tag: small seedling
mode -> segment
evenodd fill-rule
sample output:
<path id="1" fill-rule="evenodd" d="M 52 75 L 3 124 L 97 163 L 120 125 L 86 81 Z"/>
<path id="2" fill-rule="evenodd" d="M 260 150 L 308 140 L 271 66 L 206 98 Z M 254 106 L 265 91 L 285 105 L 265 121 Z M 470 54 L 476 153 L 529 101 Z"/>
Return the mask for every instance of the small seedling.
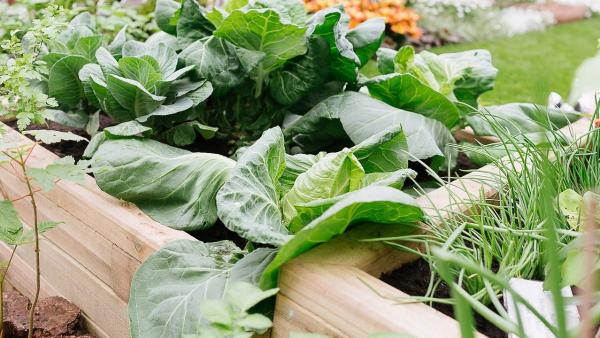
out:
<path id="1" fill-rule="evenodd" d="M 43 168 L 30 168 L 27 163 L 31 155 L 38 143 L 55 143 L 64 140 L 80 141 L 85 139 L 71 133 L 38 130 L 34 135 L 36 142 L 28 145 L 17 144 L 0 140 L 0 163 L 4 162 L 9 164 L 15 172 L 15 176 L 22 176 L 27 189 L 27 194 L 12 199 L 1 189 L 5 199 L 0 201 L 0 240 L 13 248 L 8 261 L 2 262 L 0 272 L 0 319 L 3 314 L 3 304 L 1 293 L 5 277 L 18 247 L 25 244 L 33 243 L 35 252 L 36 286 L 29 315 L 29 324 L 28 337 L 33 338 L 34 313 L 39 297 L 41 281 L 40 256 L 40 235 L 54 228 L 62 222 L 53 220 L 40 220 L 39 212 L 36 197 L 37 193 L 50 191 L 59 180 L 67 180 L 83 183 L 85 176 L 85 167 L 76 163 L 72 157 L 61 158 Z M 33 220 L 32 229 L 27 229 L 22 222 L 15 207 L 14 202 L 28 198 L 31 205 Z M 0 338 L 4 337 L 3 326 L 0 326 Z"/>
<path id="2" fill-rule="evenodd" d="M 198 330 L 198 334 L 188 335 L 184 338 L 250 338 L 255 334 L 261 334 L 266 332 L 272 325 L 271 319 L 259 313 L 249 313 L 250 309 L 262 301 L 275 295 L 280 290 L 274 289 L 263 291 L 259 288 L 251 284 L 243 282 L 236 282 L 230 286 L 225 295 L 225 299 L 207 299 L 200 304 L 202 314 L 209 325 L 204 325 Z"/>

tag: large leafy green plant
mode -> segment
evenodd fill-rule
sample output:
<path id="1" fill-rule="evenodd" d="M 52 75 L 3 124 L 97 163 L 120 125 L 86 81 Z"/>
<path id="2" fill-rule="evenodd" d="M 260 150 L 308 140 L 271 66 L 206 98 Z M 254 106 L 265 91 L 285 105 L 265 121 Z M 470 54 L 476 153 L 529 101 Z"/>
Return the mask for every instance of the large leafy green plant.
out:
<path id="1" fill-rule="evenodd" d="M 103 190 L 116 197 L 135 203 L 150 216 L 162 223 L 173 228 L 191 231 L 211 227 L 217 220 L 217 212 L 215 196 L 231 169 L 235 165 L 235 161 L 221 155 L 209 153 L 194 153 L 167 145 L 153 140 L 140 138 L 127 138 L 110 134 L 114 129 L 110 128 L 103 133 L 105 139 L 94 154 L 92 164 L 96 168 L 95 173 L 96 182 Z M 135 133 L 135 129 L 129 129 Z"/>
<path id="2" fill-rule="evenodd" d="M 166 132 L 167 136 L 172 136 L 173 143 L 180 145 L 190 144 L 193 139 L 178 137 L 177 128 L 185 128 L 178 125 L 194 126 L 195 108 L 211 94 L 212 90 L 210 83 L 202 81 L 192 83 L 186 80 L 178 80 L 194 67 L 192 66 L 177 69 L 177 61 L 176 52 L 162 41 L 156 44 L 127 41 L 121 49 L 122 56 L 118 61 L 105 48 L 99 48 L 96 52 L 97 64 L 88 64 L 78 73 L 90 101 L 95 101 L 100 108 L 118 122 L 126 122 L 135 120 L 148 126 L 152 126 L 156 132 Z M 200 131 L 215 132 L 210 128 L 196 124 Z"/>
<path id="3" fill-rule="evenodd" d="M 310 152 L 322 147 L 335 148 L 342 144 L 347 144 L 351 141 L 355 143 L 362 142 L 390 126 L 402 126 L 407 139 L 407 151 L 411 160 L 433 159 L 432 167 L 438 167 L 445 161 L 455 161 L 457 151 L 453 146 L 455 142 L 449 129 L 439 121 L 414 113 L 393 107 L 365 94 L 354 92 L 347 92 L 329 98 L 323 101 L 303 116 L 292 123 L 285 130 L 285 134 L 290 144 Z"/>
<path id="4" fill-rule="evenodd" d="M 477 108 L 479 96 L 493 88 L 497 72 L 496 68 L 492 65 L 491 54 L 485 50 L 471 50 L 463 52 L 437 55 L 426 50 L 417 54 L 411 46 L 406 46 L 397 51 L 384 48 L 379 49 L 377 53 L 378 58 L 377 63 L 378 69 L 381 75 L 367 81 L 370 94 L 380 98 L 385 97 L 384 101 L 396 99 L 396 103 L 392 102 L 387 102 L 403 109 L 417 108 L 427 97 L 436 99 L 423 105 L 431 110 L 431 115 L 436 112 L 433 108 L 436 104 L 441 108 L 447 105 L 437 93 L 441 95 L 451 102 L 461 102 Z M 457 120 L 456 111 L 446 113 L 446 118 L 450 118 L 446 124 L 450 126 Z M 401 93 L 403 87 L 412 89 L 416 94 Z M 388 94 L 401 94 L 393 96 L 388 98 Z"/>
<path id="5" fill-rule="evenodd" d="M 437 55 L 429 52 L 415 53 L 413 47 L 403 47 L 399 51 L 383 48 L 377 50 L 377 64 L 380 75 L 369 78 L 361 78 L 357 86 L 364 86 L 370 95 L 349 92 L 338 96 L 332 96 L 321 102 L 306 114 L 286 127 L 285 133 L 291 144 L 297 146 L 306 151 L 312 152 L 324 145 L 336 147 L 349 141 L 359 142 L 391 125 L 401 125 L 406 133 L 412 160 L 433 159 L 432 166 L 437 169 L 443 162 L 452 167 L 457 155 L 452 145 L 454 141 L 450 130 L 464 124 L 465 114 L 476 110 L 478 97 L 483 93 L 492 89 L 497 70 L 492 66 L 489 52 L 481 50 L 470 51 L 462 53 Z M 327 129 L 327 133 L 319 132 Z"/>
<path id="6" fill-rule="evenodd" d="M 130 302 L 130 313 L 133 337 L 158 337 L 162 331 L 177 336 L 197 333 L 198 326 L 206 325 L 205 316 L 197 305 L 207 299 L 221 298 L 231 282 L 245 281 L 268 288 L 276 284 L 279 267 L 297 255 L 344 232 L 350 225 L 365 222 L 393 225 L 411 224 L 421 219 L 424 214 L 412 198 L 398 190 L 407 177 L 414 176 L 414 172 L 406 169 L 408 161 L 406 139 L 401 128 L 397 127 L 386 130 L 354 146 L 335 153 L 312 155 L 289 155 L 285 153 L 283 134 L 278 127 L 267 130 L 256 143 L 242 151 L 237 162 L 217 154 L 193 153 L 140 137 L 148 129 L 139 124 L 122 124 L 107 129 L 95 140 L 89 151 L 98 185 L 104 190 L 120 198 L 134 202 L 156 219 L 173 227 L 189 230 L 210 227 L 218 215 L 226 226 L 251 242 L 272 246 L 280 249 L 260 249 L 248 253 L 239 249 L 231 242 L 207 243 L 196 241 L 182 241 L 167 245 L 143 263 L 133 280 Z M 173 268 L 182 272 L 176 276 L 172 274 Z"/>
<path id="7" fill-rule="evenodd" d="M 229 242 L 205 244 L 197 241 L 177 242 L 162 249 L 144 263 L 134 278 L 130 303 L 133 337 L 158 337 L 160 332 L 169 332 L 174 335 L 194 334 L 205 318 L 200 310 L 183 311 L 206 299 L 220 298 L 230 282 L 247 281 L 266 289 L 276 286 L 278 272 L 281 265 L 318 244 L 326 242 L 353 225 L 364 222 L 405 227 L 407 232 L 413 230 L 412 224 L 422 219 L 423 213 L 413 198 L 399 190 L 407 177 L 413 177 L 415 172 L 406 169 L 408 161 L 406 139 L 401 128 L 387 129 L 350 148 L 334 153 L 321 153 L 317 155 L 290 155 L 285 153 L 283 134 L 279 126 L 268 130 L 251 146 L 242 151 L 236 163 L 229 165 L 226 158 L 211 158 L 214 167 L 203 161 L 203 157 L 219 155 L 198 153 L 192 154 L 154 141 L 131 137 L 108 135 L 98 146 L 92 161 L 100 187 L 123 198 L 138 196 L 136 203 L 150 212 L 153 217 L 164 220 L 209 221 L 199 216 L 214 199 L 211 195 L 217 190 L 216 213 L 226 226 L 250 242 L 269 246 L 276 249 L 259 249 L 238 260 L 245 253 Z M 178 187 L 175 191 L 163 189 L 163 196 L 152 196 L 153 185 Z M 216 176 L 205 175 L 210 168 L 223 168 Z M 169 272 L 175 268 L 183 272 L 176 277 Z M 203 183 L 204 176 L 210 183 Z"/>
<path id="8" fill-rule="evenodd" d="M 209 331 L 211 326 L 210 320 L 215 319 L 209 315 L 205 318 L 201 304 L 222 299 L 228 290 L 228 286 L 237 282 L 242 282 L 256 285 L 265 266 L 272 258 L 274 249 L 261 248 L 251 252 L 241 250 L 231 242 L 225 241 L 206 243 L 194 240 L 180 240 L 168 244 L 148 258 L 137 271 L 133 278 L 129 304 L 129 313 L 131 325 L 131 334 L 133 338 L 172 337 L 180 337 L 197 334 L 202 327 Z M 179 273 L 172 273 L 175 269 Z"/>
<path id="9" fill-rule="evenodd" d="M 185 0 L 182 5 L 170 0 L 159 0 L 155 12 L 160 29 L 176 36 L 181 49 L 180 60 L 187 65 L 195 65 L 193 72 L 198 79 L 206 79 L 212 84 L 214 91 L 200 119 L 202 123 L 218 127 L 230 136 L 256 138 L 264 130 L 283 121 L 284 117 L 290 113 L 303 114 L 320 100 L 334 93 L 340 92 L 346 84 L 355 85 L 358 81 L 358 70 L 374 55 L 382 40 L 385 27 L 383 20 L 373 19 L 349 31 L 344 13 L 336 8 L 321 11 L 308 18 L 300 1 L 293 0 L 279 1 L 250 1 L 237 8 L 232 5 L 226 6 L 227 10 L 219 8 L 208 11 L 193 0 Z"/>
<path id="10" fill-rule="evenodd" d="M 197 334 L 186 336 L 183 338 L 250 338 L 257 334 L 264 334 L 272 325 L 271 320 L 263 314 L 257 313 L 248 313 L 252 308 L 264 300 L 270 298 L 278 292 L 278 289 L 272 289 L 264 291 L 257 287 L 251 284 L 243 282 L 236 282 L 229 287 L 225 295 L 225 299 L 213 300 L 206 300 L 200 304 L 200 311 L 210 324 L 208 327 L 204 326 L 200 327 Z"/>
<path id="11" fill-rule="evenodd" d="M 568 112 L 526 103 L 517 103 L 479 108 L 478 99 L 480 95 L 492 89 L 497 71 L 492 65 L 489 51 L 479 50 L 437 55 L 426 51 L 416 54 L 413 48 L 406 46 L 397 51 L 382 48 L 377 51 L 377 63 L 379 74 L 371 78 L 362 78 L 357 85 L 363 87 L 362 93 L 348 92 L 327 98 L 316 105 L 307 113 L 286 125 L 285 134 L 290 146 L 296 146 L 307 152 L 314 152 L 324 148 L 338 148 L 351 142 L 359 142 L 390 125 L 401 125 L 405 131 L 412 160 L 432 159 L 431 167 L 435 169 L 444 163 L 452 168 L 458 155 L 451 131 L 464 127 L 471 127 L 476 135 L 485 136 L 534 137 L 541 142 L 549 129 L 560 128 L 580 117 L 580 113 Z"/>
<path id="12" fill-rule="evenodd" d="M 163 33 L 153 35 L 144 43 L 127 40 L 125 26 L 116 36 L 112 42 L 105 43 L 103 35 L 97 33 L 95 18 L 85 11 L 73 19 L 65 30 L 55 40 L 48 42 L 49 52 L 43 58 L 48 68 L 48 94 L 59 102 L 61 110 L 53 110 L 51 118 L 57 122 L 73 127 L 84 128 L 93 135 L 99 127 L 99 114 L 101 110 L 117 122 L 129 122 L 135 120 L 151 128 L 148 133 L 177 145 L 191 144 L 199 133 L 208 139 L 214 135 L 215 129 L 200 124 L 194 121 L 194 108 L 204 101 L 212 92 L 211 84 L 206 81 L 191 82 L 179 79 L 191 70 L 193 66 L 177 68 L 176 40 Z"/>
<path id="13" fill-rule="evenodd" d="M 79 73 L 87 64 L 96 63 L 96 51 L 106 44 L 102 34 L 97 33 L 94 17 L 85 12 L 73 18 L 66 28 L 56 38 L 47 42 L 48 52 L 42 58 L 47 68 L 47 83 L 48 95 L 56 99 L 59 104 L 58 109 L 53 109 L 49 118 L 59 123 L 72 127 L 85 129 L 89 134 L 93 134 L 98 130 L 99 121 L 97 100 L 86 97 L 85 88 L 79 77 Z M 120 54 L 120 50 L 126 39 L 124 27 L 107 47 L 112 53 Z"/>
<path id="14" fill-rule="evenodd" d="M 401 187 L 405 177 L 413 174 L 407 169 L 406 142 L 402 129 L 387 130 L 351 148 L 336 153 L 300 157 L 285 154 L 283 134 L 278 127 L 266 131 L 260 139 L 243 153 L 223 186 L 217 194 L 217 205 L 219 217 L 227 227 L 250 241 L 280 247 L 278 254 L 266 270 L 261 283 L 263 287 L 275 286 L 278 268 L 285 262 L 320 243 L 326 242 L 336 235 L 344 232 L 348 226 L 358 222 L 369 222 L 385 224 L 407 224 L 418 220 L 424 215 L 411 197 L 389 186 Z M 282 184 L 281 180 L 288 181 L 291 175 L 295 177 L 293 185 Z M 298 170 L 300 162 L 304 169 Z"/>

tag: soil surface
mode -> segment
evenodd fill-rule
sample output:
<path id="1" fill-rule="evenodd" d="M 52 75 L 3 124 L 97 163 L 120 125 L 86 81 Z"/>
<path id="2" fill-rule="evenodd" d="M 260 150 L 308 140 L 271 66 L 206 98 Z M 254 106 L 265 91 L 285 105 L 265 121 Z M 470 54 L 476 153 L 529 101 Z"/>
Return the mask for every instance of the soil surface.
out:
<path id="1" fill-rule="evenodd" d="M 228 229 L 219 222 L 209 229 L 192 232 L 189 234 L 202 241 L 209 242 L 223 240 L 231 240 L 239 246 L 243 248 L 247 241 Z M 79 142 L 66 141 L 54 144 L 45 144 L 42 146 L 60 157 L 69 156 L 73 156 L 76 160 L 80 160 L 88 143 L 86 142 Z M 226 156 L 231 150 L 231 146 L 220 140 L 212 139 L 214 140 L 203 140 L 187 147 L 181 148 L 196 152 L 208 152 L 221 154 Z M 64 126 L 49 120 L 46 125 L 31 125 L 26 130 L 32 130 L 49 129 L 64 132 L 70 132 L 89 139 L 90 137 L 83 130 Z M 100 130 L 115 124 L 111 118 L 102 114 L 100 116 Z M 17 131 L 16 121 L 5 123 Z M 29 134 L 25 136 L 34 139 Z"/>
<path id="2" fill-rule="evenodd" d="M 469 173 L 470 171 L 475 170 L 480 168 L 481 166 L 478 165 L 472 162 L 467 156 L 467 155 L 461 152 L 458 156 L 457 159 L 457 164 L 455 168 L 453 170 L 453 174 L 456 176 L 460 177 L 465 175 Z"/>
<path id="3" fill-rule="evenodd" d="M 64 338 L 70 337 L 89 338 L 95 338 L 83 332 L 81 323 L 82 315 L 80 309 L 63 298 L 59 297 L 50 297 L 39 300 L 34 316 L 34 337 L 39 338 L 61 337 Z M 12 338 L 26 338 L 28 334 L 29 313 L 31 306 L 30 300 L 15 291 L 3 292 L 3 296 L 5 308 L 4 319 L 5 336 Z"/>
<path id="4" fill-rule="evenodd" d="M 406 42 L 410 45 L 414 47 L 417 52 L 418 52 L 450 44 L 456 44 L 461 42 L 459 38 L 455 36 L 450 32 L 446 31 L 438 34 L 432 32 L 426 31 L 417 39 L 408 38 Z"/>
<path id="5" fill-rule="evenodd" d="M 197 141 L 192 144 L 188 146 L 180 147 L 193 152 L 203 152 L 214 153 L 229 157 L 233 154 L 235 148 L 232 144 L 228 144 L 225 140 L 222 140 L 215 138 L 207 140 L 204 139 L 200 136 L 198 136 Z"/>
<path id="6" fill-rule="evenodd" d="M 197 239 L 204 242 L 212 242 L 224 240 L 229 240 L 234 242 L 238 247 L 242 248 L 246 245 L 247 241 L 236 233 L 231 231 L 227 228 L 219 221 L 210 228 L 203 230 L 188 232 L 191 235 Z"/>
<path id="7" fill-rule="evenodd" d="M 42 146 L 60 157 L 69 156 L 69 155 L 74 157 L 76 161 L 80 160 L 88 143 L 86 142 L 63 141 L 55 144 L 45 144 Z M 35 130 L 46 129 L 64 132 L 68 132 L 90 139 L 90 136 L 86 134 L 84 130 L 65 126 L 52 121 L 47 121 L 46 125 L 30 125 L 26 130 Z M 106 127 L 113 125 L 114 121 L 106 115 L 100 114 L 100 130 L 102 130 Z M 7 125 L 16 130 L 17 130 L 16 120 L 11 122 L 6 122 Z M 26 135 L 28 138 L 33 139 L 32 135 Z"/>
<path id="8" fill-rule="evenodd" d="M 384 274 L 381 279 L 385 282 L 393 286 L 411 296 L 424 296 L 428 287 L 430 279 L 430 268 L 426 261 L 420 259 L 415 262 L 405 265 L 399 269 L 388 274 Z M 499 329 L 479 315 L 475 313 L 475 318 L 477 330 L 491 338 L 506 338 L 507 334 Z M 452 305 L 437 303 L 432 303 L 432 307 L 441 312 L 449 316 L 454 318 L 454 313 Z M 435 294 L 435 298 L 450 298 L 450 292 L 449 288 L 445 283 L 441 283 Z"/>

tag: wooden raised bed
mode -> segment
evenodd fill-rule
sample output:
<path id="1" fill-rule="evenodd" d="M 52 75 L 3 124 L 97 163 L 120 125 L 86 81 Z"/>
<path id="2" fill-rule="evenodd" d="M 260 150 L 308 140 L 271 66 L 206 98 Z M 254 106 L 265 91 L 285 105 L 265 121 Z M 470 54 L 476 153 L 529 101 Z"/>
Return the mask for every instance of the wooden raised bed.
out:
<path id="1" fill-rule="evenodd" d="M 460 337 L 458 322 L 423 303 L 398 304 L 395 300 L 408 295 L 378 279 L 384 273 L 390 272 L 418 258 L 377 242 L 360 242 L 360 238 L 372 238 L 393 235 L 382 226 L 363 226 L 352 229 L 347 233 L 302 255 L 284 266 L 279 278 L 280 291 L 277 298 L 272 338 L 288 338 L 290 331 L 321 333 L 337 338 L 363 338 L 373 332 L 401 332 L 424 338 L 447 338 Z M 432 220 L 431 225 L 442 224 L 442 219 L 473 211 L 473 202 L 483 197 L 490 199 L 494 197 L 503 181 L 498 168 L 492 165 L 488 165 L 417 199 L 424 211 Z M 574 138 L 585 135 L 590 125 L 590 120 L 583 119 L 563 129 L 563 133 Z M 468 133 L 461 133 L 460 138 L 468 137 Z M 492 178 L 497 184 L 486 184 Z"/>
<path id="2" fill-rule="evenodd" d="M 82 308 L 89 331 L 99 337 L 121 338 L 130 336 L 127 305 L 132 276 L 143 260 L 166 243 L 178 239 L 193 239 L 190 235 L 164 226 L 154 221 L 134 206 L 107 195 L 98 188 L 93 178 L 87 177 L 84 185 L 61 181 L 50 193 L 38 192 L 37 199 L 41 219 L 64 221 L 60 226 L 45 234 L 41 245 L 42 283 L 42 296 L 60 295 Z M 460 337 L 456 321 L 426 305 L 418 303 L 398 305 L 391 299 L 407 295 L 377 279 L 382 273 L 393 271 L 405 263 L 413 261 L 415 257 L 378 243 L 359 242 L 366 234 L 375 237 L 394 234 L 382 232 L 382 227 L 358 227 L 326 244 L 316 248 L 285 265 L 280 276 L 280 292 L 278 296 L 272 337 L 288 338 L 290 331 L 315 332 L 328 334 L 334 337 L 363 337 L 372 332 L 406 332 L 418 337 Z M 496 188 L 481 184 L 482 178 L 497 177 L 500 171 L 492 166 L 486 166 L 422 197 L 417 200 L 431 218 L 448 217 L 456 213 L 470 212 L 470 202 L 482 195 L 490 198 L 496 194 Z M 18 249 L 8 274 L 9 283 L 30 298 L 34 290 L 34 255 L 30 245 Z M 0 167 L 0 193 L 2 198 L 14 200 L 27 194 L 22 175 L 9 164 Z M 44 167 L 58 157 L 41 146 L 35 146 L 27 165 L 33 167 Z M 28 226 L 33 221 L 29 199 L 19 199 L 15 205 L 24 223 Z M 587 131 L 589 122 L 583 120 L 571 125 L 570 135 L 581 135 Z M 7 127 L 9 141 L 30 144 L 30 139 Z M 11 249 L 0 242 L 0 259 L 7 260 Z M 468 132 L 456 134 L 458 138 L 473 138 Z M 445 210 L 439 215 L 432 206 Z M 478 140 L 485 143 L 492 141 L 484 138 Z"/>
<path id="3" fill-rule="evenodd" d="M 192 239 L 190 235 L 164 226 L 154 221 L 134 206 L 107 195 L 98 188 L 93 178 L 87 176 L 84 185 L 60 181 L 51 192 L 38 192 L 36 198 L 41 220 L 64 221 L 61 225 L 45 234 L 41 246 L 42 283 L 41 296 L 59 295 L 69 300 L 82 309 L 89 331 L 99 337 L 121 338 L 130 337 L 127 307 L 131 278 L 143 260 L 166 243 L 178 239 Z M 30 244 L 18 249 L 7 276 L 9 283 L 26 296 L 31 297 L 35 289 L 34 253 Z M 27 194 L 23 176 L 9 164 L 0 167 L 0 198 L 14 200 Z M 28 161 L 29 167 L 45 167 L 58 157 L 38 144 L 34 149 Z M 29 199 L 21 199 L 14 203 L 25 225 L 31 225 L 33 215 Z M 7 137 L 11 141 L 29 145 L 33 142 L 10 128 Z M 7 260 L 12 249 L 0 242 L 0 259 Z"/>

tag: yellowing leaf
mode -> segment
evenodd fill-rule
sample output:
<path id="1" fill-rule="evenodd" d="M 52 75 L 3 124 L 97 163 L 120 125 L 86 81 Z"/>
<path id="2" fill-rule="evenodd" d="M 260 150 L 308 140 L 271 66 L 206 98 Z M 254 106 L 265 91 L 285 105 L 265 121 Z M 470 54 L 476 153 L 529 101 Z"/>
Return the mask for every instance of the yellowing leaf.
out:
<path id="1" fill-rule="evenodd" d="M 559 194 L 558 199 L 560 209 L 564 216 L 566 216 L 568 223 L 572 229 L 578 229 L 581 219 L 581 214 L 583 199 L 583 197 L 572 189 L 567 189 Z"/>

